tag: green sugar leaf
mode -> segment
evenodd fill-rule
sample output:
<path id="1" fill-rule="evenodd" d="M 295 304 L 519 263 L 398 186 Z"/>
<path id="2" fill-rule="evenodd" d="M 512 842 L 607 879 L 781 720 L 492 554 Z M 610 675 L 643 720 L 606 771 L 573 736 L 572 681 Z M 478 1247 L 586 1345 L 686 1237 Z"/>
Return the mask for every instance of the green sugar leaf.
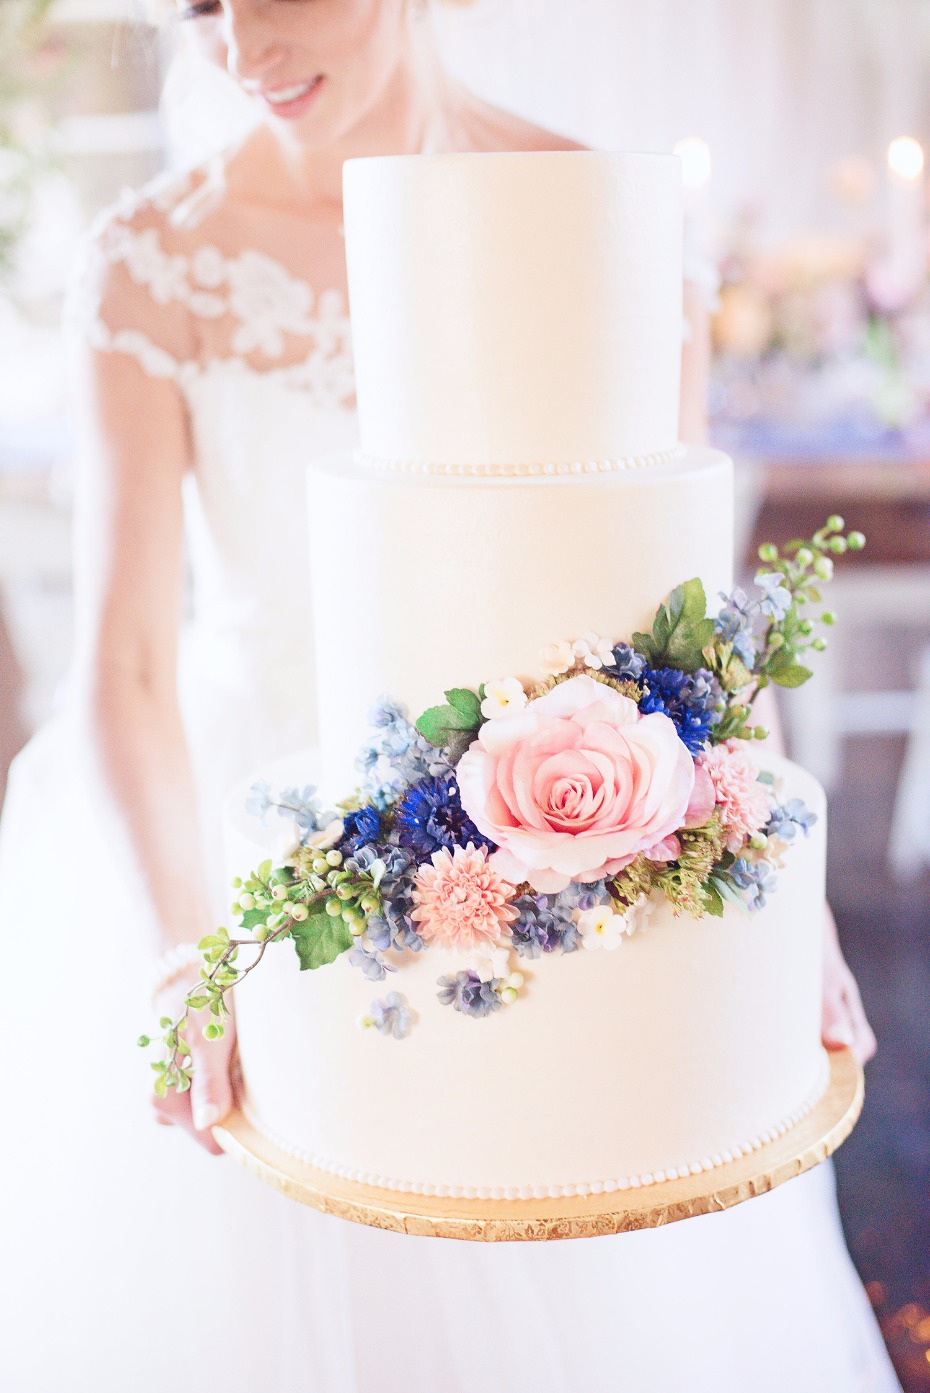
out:
<path id="1" fill-rule="evenodd" d="M 712 917 L 722 917 L 724 910 L 723 900 L 719 892 L 711 881 L 704 886 L 704 894 L 705 912 Z"/>
<path id="2" fill-rule="evenodd" d="M 633 637 L 633 648 L 647 658 L 653 667 L 674 667 L 687 672 L 694 671 L 703 664 L 703 649 L 712 643 L 714 635 L 713 621 L 706 617 L 706 598 L 702 582 L 697 578 L 693 578 L 674 589 L 665 604 L 659 607 L 654 620 L 651 635 L 636 633 Z"/>
<path id="3" fill-rule="evenodd" d="M 779 650 L 772 658 L 766 666 L 765 671 L 771 681 L 780 686 L 787 688 L 796 688 L 802 685 L 813 675 L 810 669 L 794 661 L 792 656 L 783 650 Z"/>
<path id="4" fill-rule="evenodd" d="M 290 935 L 293 939 L 302 970 L 312 970 L 332 962 L 351 947 L 354 940 L 349 928 L 341 917 L 335 918 L 323 912 L 309 916 L 306 920 L 294 924 Z"/>
<path id="5" fill-rule="evenodd" d="M 450 706 L 462 719 L 463 724 L 458 728 L 465 729 L 471 729 L 478 726 L 481 722 L 481 704 L 478 694 L 468 689 L 461 689 L 455 688 L 445 692 L 446 699 Z"/>
<path id="6" fill-rule="evenodd" d="M 241 927 L 250 932 L 259 925 L 264 924 L 268 917 L 269 911 L 267 908 L 254 908 L 243 913 L 241 921 Z"/>

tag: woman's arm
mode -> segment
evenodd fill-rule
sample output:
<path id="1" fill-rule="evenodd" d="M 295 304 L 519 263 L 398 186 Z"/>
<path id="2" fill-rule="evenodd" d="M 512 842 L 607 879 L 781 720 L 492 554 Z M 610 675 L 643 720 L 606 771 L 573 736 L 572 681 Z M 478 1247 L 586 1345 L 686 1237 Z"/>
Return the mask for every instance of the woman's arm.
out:
<path id="1" fill-rule="evenodd" d="M 195 942 L 212 926 L 205 888 L 194 782 L 176 692 L 177 638 L 182 599 L 182 478 L 190 462 L 191 446 L 185 405 L 174 381 L 149 377 L 131 357 L 86 348 L 79 349 L 78 408 L 81 472 L 76 529 L 76 586 L 78 602 L 75 692 L 90 755 L 88 774 L 119 862 L 128 868 L 127 932 L 144 931 L 150 938 L 154 956 L 178 943 Z M 194 1092 L 155 1101 L 161 1120 L 182 1123 L 212 1151 L 219 1150 L 205 1129 L 227 1112 L 232 1100 L 228 1074 L 235 1032 L 207 1049 L 195 1029 L 189 1039 L 195 1054 Z M 162 1013 L 184 984 L 177 983 L 165 994 Z"/>

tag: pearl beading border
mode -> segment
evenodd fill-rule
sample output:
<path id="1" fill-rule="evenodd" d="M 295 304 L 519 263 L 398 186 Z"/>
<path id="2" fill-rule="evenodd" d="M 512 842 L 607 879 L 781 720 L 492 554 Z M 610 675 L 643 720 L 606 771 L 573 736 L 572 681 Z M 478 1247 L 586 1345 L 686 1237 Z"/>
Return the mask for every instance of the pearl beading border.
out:
<path id="1" fill-rule="evenodd" d="M 436 1198 L 524 1201 L 607 1194 L 642 1188 L 708 1172 L 746 1156 L 785 1135 L 806 1117 L 823 1095 L 829 1078 L 829 1063 L 825 1055 L 816 1086 L 802 1105 L 772 1127 L 745 1141 L 695 1162 L 628 1177 L 565 1185 L 508 1187 L 471 1187 L 436 1185 L 404 1180 L 328 1162 L 297 1146 L 265 1127 L 245 1099 L 241 1105 L 242 1112 L 253 1127 L 279 1150 L 293 1159 L 336 1177 L 376 1188 Z"/>
<path id="2" fill-rule="evenodd" d="M 418 460 L 389 460 L 357 451 L 355 457 L 358 465 L 384 473 L 420 476 L 494 478 L 553 477 L 614 473 L 650 468 L 673 462 L 684 454 L 684 446 L 680 444 L 665 450 L 638 455 L 614 458 L 561 462 L 549 461 L 537 463 L 515 464 L 482 463 L 468 464 L 447 464 Z"/>

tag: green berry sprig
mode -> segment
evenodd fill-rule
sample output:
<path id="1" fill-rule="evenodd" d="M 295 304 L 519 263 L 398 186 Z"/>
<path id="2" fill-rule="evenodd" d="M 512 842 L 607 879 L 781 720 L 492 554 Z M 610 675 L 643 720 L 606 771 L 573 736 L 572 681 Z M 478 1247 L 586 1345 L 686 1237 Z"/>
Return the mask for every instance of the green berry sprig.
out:
<path id="1" fill-rule="evenodd" d="M 230 1011 L 227 993 L 257 967 L 270 944 L 292 939 L 302 968 L 316 968 L 334 960 L 362 934 L 371 915 L 382 911 L 382 901 L 378 888 L 385 871 L 384 862 L 376 861 L 366 870 L 348 869 L 340 850 L 300 847 L 287 865 L 274 869 L 268 859 L 246 879 L 236 878 L 232 883 L 237 895 L 231 908 L 246 936 L 233 938 L 225 927 L 203 937 L 196 946 L 203 956 L 199 980 L 186 995 L 179 1018 L 162 1017 L 159 1023 L 164 1056 L 150 1065 L 155 1073 L 154 1092 L 163 1098 L 171 1087 L 182 1093 L 191 1087 L 192 1054 L 188 1038 L 192 1013 L 209 1013 L 200 1031 L 207 1041 L 222 1038 Z M 252 960 L 244 967 L 236 965 L 241 949 L 255 949 Z M 145 1034 L 137 1042 L 146 1049 L 153 1041 Z"/>

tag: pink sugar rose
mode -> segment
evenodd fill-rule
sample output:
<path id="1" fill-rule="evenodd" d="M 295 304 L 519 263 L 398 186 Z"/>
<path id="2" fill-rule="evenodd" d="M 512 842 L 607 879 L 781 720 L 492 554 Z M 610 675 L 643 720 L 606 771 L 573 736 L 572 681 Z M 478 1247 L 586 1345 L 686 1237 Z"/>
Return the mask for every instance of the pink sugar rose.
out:
<path id="1" fill-rule="evenodd" d="M 418 934 L 429 944 L 466 949 L 484 949 L 497 944 L 504 930 L 518 915 L 510 903 L 514 890 L 489 863 L 486 850 L 469 843 L 467 848 L 456 847 L 453 852 L 443 849 L 436 851 L 430 861 L 420 867 L 414 882 L 414 908 L 411 917 L 416 922 Z"/>
<path id="2" fill-rule="evenodd" d="M 489 861 L 511 883 L 529 882 L 538 893 L 558 892 L 573 880 L 590 883 L 621 870 L 641 851 L 654 847 L 683 825 L 694 786 L 694 764 L 672 721 L 660 712 L 642 716 L 633 700 L 584 674 L 563 682 L 516 714 L 502 716 L 485 724 L 456 767 L 462 805 L 478 829 L 499 847 Z"/>
<path id="3" fill-rule="evenodd" d="M 733 853 L 739 852 L 749 838 L 759 833 L 766 826 L 773 804 L 771 790 L 758 779 L 759 769 L 748 753 L 744 744 L 736 740 L 731 740 L 706 750 L 700 757 L 698 764 L 709 776 L 714 788 L 715 804 L 720 811 L 722 825 L 726 834 L 725 846 Z"/>

